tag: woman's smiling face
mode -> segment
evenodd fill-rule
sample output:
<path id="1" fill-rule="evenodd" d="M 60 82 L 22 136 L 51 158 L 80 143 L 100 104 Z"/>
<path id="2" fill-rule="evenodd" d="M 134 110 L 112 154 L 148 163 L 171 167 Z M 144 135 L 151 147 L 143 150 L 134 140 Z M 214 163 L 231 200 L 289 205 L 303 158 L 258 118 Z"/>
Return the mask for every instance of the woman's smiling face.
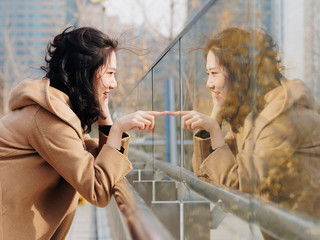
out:
<path id="1" fill-rule="evenodd" d="M 208 79 L 206 84 L 207 88 L 211 90 L 213 102 L 219 104 L 223 104 L 225 101 L 227 97 L 228 92 L 230 89 L 230 83 L 227 76 L 227 73 L 224 67 L 220 65 L 215 55 L 212 51 L 208 51 L 207 58 L 206 71 L 208 75 Z"/>
<path id="2" fill-rule="evenodd" d="M 111 91 L 112 90 L 117 87 L 117 82 L 115 76 L 116 71 L 117 67 L 116 56 L 115 52 L 113 51 L 110 56 L 106 64 L 101 66 L 97 71 L 93 82 L 96 95 L 99 102 L 99 105 L 102 106 L 105 100 L 108 99 L 108 95 Z"/>

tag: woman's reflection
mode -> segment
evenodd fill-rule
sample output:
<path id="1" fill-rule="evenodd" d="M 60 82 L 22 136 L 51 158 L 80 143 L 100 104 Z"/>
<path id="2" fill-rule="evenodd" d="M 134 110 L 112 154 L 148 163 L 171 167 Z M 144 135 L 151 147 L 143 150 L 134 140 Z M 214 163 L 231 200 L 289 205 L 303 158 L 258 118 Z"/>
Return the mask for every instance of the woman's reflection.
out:
<path id="1" fill-rule="evenodd" d="M 211 116 L 194 111 L 173 112 L 169 115 L 182 116 L 183 128 L 191 130 L 198 129 L 194 135 L 193 169 L 196 175 L 212 183 L 224 184 L 248 193 L 255 194 L 285 206 L 320 218 L 320 208 L 316 206 L 320 201 L 320 158 L 320 117 L 314 110 L 315 105 L 313 96 L 302 81 L 285 79 L 280 70 L 279 53 L 272 38 L 263 30 L 247 31 L 237 28 L 229 28 L 215 35 L 207 44 L 206 53 L 207 60 L 206 67 L 208 78 L 206 86 L 211 92 L 214 105 Z M 224 136 L 221 126 L 224 120 L 231 130 Z"/>

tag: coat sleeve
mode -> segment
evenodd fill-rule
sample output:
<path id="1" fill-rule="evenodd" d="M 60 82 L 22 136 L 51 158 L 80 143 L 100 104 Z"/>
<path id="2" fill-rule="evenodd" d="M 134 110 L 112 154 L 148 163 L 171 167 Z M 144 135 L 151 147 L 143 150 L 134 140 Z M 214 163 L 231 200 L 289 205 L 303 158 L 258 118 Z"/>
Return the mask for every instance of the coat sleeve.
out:
<path id="1" fill-rule="evenodd" d="M 238 154 L 234 155 L 227 144 L 211 153 L 205 153 L 206 145 L 210 144 L 210 139 L 200 139 L 195 135 L 194 154 L 193 162 L 197 169 L 195 172 L 198 176 L 206 177 L 211 183 L 223 184 L 240 190 L 244 192 L 251 192 L 255 187 L 263 188 L 266 183 L 270 182 L 270 178 L 275 177 L 275 173 L 281 172 L 280 168 L 288 172 L 287 166 L 291 164 L 295 164 L 293 154 L 301 143 L 302 139 L 293 121 L 291 121 L 292 116 L 283 114 L 276 119 L 261 130 L 253 141 L 253 133 L 246 139 L 243 149 L 238 149 Z"/>
<path id="2" fill-rule="evenodd" d="M 228 145 L 226 144 L 212 152 L 211 147 L 211 143 L 209 133 L 205 134 L 204 131 L 199 131 L 194 134 L 194 150 L 192 162 L 194 171 L 197 176 L 201 178 L 205 178 L 209 182 L 216 184 L 224 184 L 236 188 L 238 183 L 237 175 L 235 175 L 236 169 L 236 160 Z"/>
<path id="3" fill-rule="evenodd" d="M 97 156 L 100 150 L 98 147 L 99 139 L 93 138 L 88 134 L 84 134 L 83 137 L 86 148 L 84 149 L 89 152 L 95 157 Z"/>
<path id="4" fill-rule="evenodd" d="M 101 131 L 100 127 L 99 129 L 99 137 L 98 139 L 94 138 L 91 138 L 89 134 L 84 134 L 83 137 L 85 143 L 86 149 L 89 152 L 94 156 L 96 157 L 102 148 L 104 144 L 106 144 L 108 137 L 108 133 Z M 128 156 L 128 151 L 129 147 L 130 137 L 128 133 L 123 133 L 122 139 L 121 141 L 121 145 L 124 150 L 123 154 L 126 156 Z M 111 125 L 107 127 L 110 127 L 111 129 Z"/>
<path id="5" fill-rule="evenodd" d="M 107 126 L 99 126 L 99 150 L 104 146 L 102 145 L 106 144 L 108 137 L 111 126 L 111 125 Z M 124 150 L 123 154 L 126 156 L 128 156 L 128 152 L 129 146 L 130 137 L 129 134 L 125 133 L 123 133 L 121 141 L 121 146 Z M 104 127 L 108 127 L 107 130 L 104 130 Z"/>
<path id="6" fill-rule="evenodd" d="M 105 144 L 99 153 L 96 158 L 89 152 L 85 150 L 84 142 L 75 130 L 65 122 L 54 115 L 42 109 L 35 115 L 33 126 L 30 132 L 29 139 L 30 143 L 44 160 L 48 162 L 53 168 L 89 202 L 97 206 L 104 206 L 108 204 L 111 196 L 112 189 L 132 168 L 131 164 L 127 157 L 115 149 Z"/>

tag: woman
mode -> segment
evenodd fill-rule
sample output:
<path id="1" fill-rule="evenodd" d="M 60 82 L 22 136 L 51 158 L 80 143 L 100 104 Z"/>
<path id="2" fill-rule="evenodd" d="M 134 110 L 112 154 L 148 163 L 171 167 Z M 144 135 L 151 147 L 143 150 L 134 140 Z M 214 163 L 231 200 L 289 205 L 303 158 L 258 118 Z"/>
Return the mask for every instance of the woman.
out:
<path id="1" fill-rule="evenodd" d="M 195 174 L 201 178 L 214 184 L 223 184 L 247 193 L 254 194 L 275 202 L 283 206 L 320 218 L 320 210 L 317 206 L 320 200 L 320 158 L 320 134 L 319 130 L 320 117 L 314 110 L 314 101 L 312 94 L 301 80 L 288 80 L 281 74 L 278 57 L 278 52 L 271 37 L 263 31 L 247 31 L 237 28 L 229 28 L 215 35 L 208 43 L 206 50 L 207 63 L 206 67 L 208 75 L 207 88 L 211 91 L 213 104 L 212 115 L 208 116 L 195 111 L 189 111 L 169 113 L 176 116 L 182 115 L 182 127 L 190 130 L 199 129 L 194 135 L 194 144 L 193 167 Z M 224 138 L 221 125 L 224 120 L 231 129 Z"/>
<path id="2" fill-rule="evenodd" d="M 109 94 L 117 85 L 115 74 L 117 66 L 116 61 L 117 42 L 101 32 L 93 28 L 84 27 L 72 30 L 68 29 L 57 35 L 49 45 L 46 60 L 46 65 L 41 68 L 46 71 L 46 76 L 41 80 L 36 81 L 28 80 L 22 82 L 13 89 L 9 103 L 11 111 L 0 120 L 0 204 L 1 208 L 0 229 L 0 239 L 64 239 L 69 229 L 77 206 L 79 194 L 92 204 L 102 207 L 108 204 L 114 187 L 132 168 L 131 163 L 123 152 L 127 153 L 128 143 L 128 136 L 125 132 L 132 129 L 150 130 L 154 127 L 155 116 L 162 115 L 155 112 L 146 112 L 140 111 L 121 117 L 113 123 L 109 113 L 108 104 Z M 91 125 L 97 121 L 102 125 L 100 129 L 105 132 L 99 134 L 99 141 L 90 138 L 88 134 L 91 130 Z"/>

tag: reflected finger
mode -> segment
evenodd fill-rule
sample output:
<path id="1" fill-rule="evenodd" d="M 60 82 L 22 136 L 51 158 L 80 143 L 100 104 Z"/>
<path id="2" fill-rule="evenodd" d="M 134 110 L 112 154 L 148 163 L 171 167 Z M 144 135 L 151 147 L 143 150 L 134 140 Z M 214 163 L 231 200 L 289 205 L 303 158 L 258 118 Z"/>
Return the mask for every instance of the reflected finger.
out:
<path id="1" fill-rule="evenodd" d="M 184 116 L 188 114 L 189 113 L 191 112 L 189 111 L 179 111 L 171 112 L 173 111 L 168 111 L 167 114 L 171 116 Z"/>

